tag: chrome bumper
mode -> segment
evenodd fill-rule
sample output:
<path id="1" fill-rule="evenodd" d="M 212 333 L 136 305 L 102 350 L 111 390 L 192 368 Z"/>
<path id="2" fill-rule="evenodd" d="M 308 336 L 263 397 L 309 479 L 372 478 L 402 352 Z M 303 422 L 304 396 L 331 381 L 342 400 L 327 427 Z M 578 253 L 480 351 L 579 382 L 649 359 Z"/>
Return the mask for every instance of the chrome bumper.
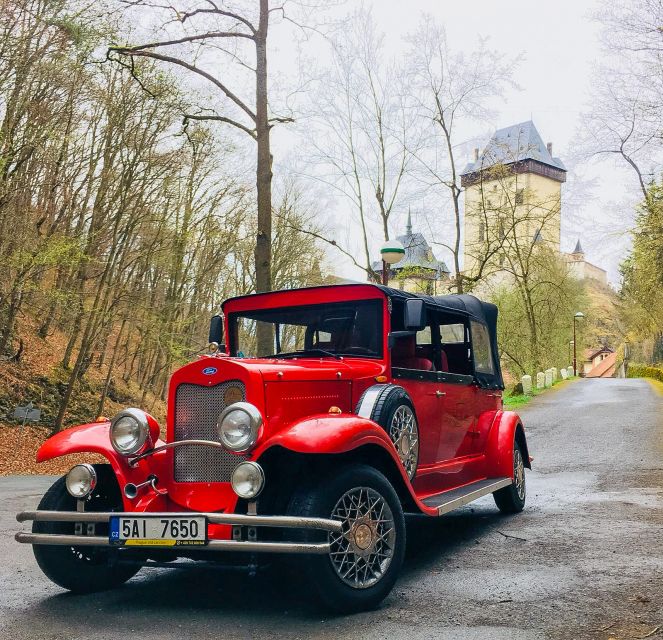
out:
<path id="1" fill-rule="evenodd" d="M 208 523 L 253 527 L 267 527 L 291 529 L 307 529 L 338 533 L 342 532 L 342 524 L 338 521 L 321 518 L 310 518 L 290 516 L 269 516 L 234 514 L 187 512 L 183 513 L 165 512 L 73 512 L 47 511 L 27 511 L 19 513 L 16 517 L 19 522 L 33 521 L 52 522 L 108 523 L 111 517 L 183 517 L 202 516 L 207 518 Z M 312 554 L 328 554 L 331 546 L 327 543 L 285 542 L 232 540 L 212 540 L 205 545 L 182 548 L 188 551 L 225 551 Z M 115 547 L 107 537 L 80 535 L 49 534 L 26 532 L 18 532 L 15 536 L 16 541 L 22 543 L 48 545 Z M 164 547 L 141 545 L 139 549 L 164 549 Z"/>

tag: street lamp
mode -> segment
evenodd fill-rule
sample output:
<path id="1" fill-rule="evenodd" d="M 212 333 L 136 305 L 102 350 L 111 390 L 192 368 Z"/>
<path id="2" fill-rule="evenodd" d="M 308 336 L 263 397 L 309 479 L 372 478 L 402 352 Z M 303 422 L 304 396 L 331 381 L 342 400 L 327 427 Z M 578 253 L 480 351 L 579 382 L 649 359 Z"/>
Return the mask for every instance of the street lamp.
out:
<path id="1" fill-rule="evenodd" d="M 582 312 L 576 312 L 573 319 L 573 364 L 574 376 L 578 376 L 577 370 L 577 366 L 576 335 L 576 321 L 585 317 Z"/>
<path id="2" fill-rule="evenodd" d="M 405 250 L 403 245 L 399 241 L 391 240 L 384 243 L 380 249 L 380 252 L 382 260 L 382 284 L 386 286 L 388 285 L 389 277 L 389 266 L 393 265 L 401 261 L 405 255 Z"/>

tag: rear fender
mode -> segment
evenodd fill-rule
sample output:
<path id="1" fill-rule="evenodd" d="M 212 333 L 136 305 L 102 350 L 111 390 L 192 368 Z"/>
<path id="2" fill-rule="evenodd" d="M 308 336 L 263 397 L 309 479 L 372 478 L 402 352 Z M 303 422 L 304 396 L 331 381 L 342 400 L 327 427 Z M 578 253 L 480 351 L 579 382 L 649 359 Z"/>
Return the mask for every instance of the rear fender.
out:
<path id="1" fill-rule="evenodd" d="M 505 411 L 497 413 L 488 437 L 486 452 L 486 477 L 513 477 L 513 449 L 516 442 L 520 445 L 523 451 L 525 466 L 531 469 L 528 448 L 524 428 L 521 420 L 515 412 Z"/>
<path id="2" fill-rule="evenodd" d="M 254 454 L 254 459 L 258 459 L 265 454 L 275 452 L 280 448 L 309 457 L 334 455 L 344 458 L 351 453 L 350 459 L 356 462 L 362 460 L 361 452 L 365 450 L 367 460 L 376 459 L 375 454 L 376 447 L 383 452 L 382 458 L 389 460 L 389 475 L 392 482 L 397 484 L 396 489 L 402 496 L 410 499 L 422 511 L 428 514 L 430 510 L 418 500 L 393 444 L 384 429 L 371 420 L 354 415 L 342 414 L 323 414 L 318 416 L 312 416 L 294 423 L 267 440 Z"/>

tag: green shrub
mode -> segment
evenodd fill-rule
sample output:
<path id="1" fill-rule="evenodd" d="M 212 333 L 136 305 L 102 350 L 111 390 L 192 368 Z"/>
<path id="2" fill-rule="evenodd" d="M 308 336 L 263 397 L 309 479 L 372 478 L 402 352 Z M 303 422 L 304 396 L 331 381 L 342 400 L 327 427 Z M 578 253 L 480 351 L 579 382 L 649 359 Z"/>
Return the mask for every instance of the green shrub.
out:
<path id="1" fill-rule="evenodd" d="M 663 368 L 642 364 L 632 363 L 627 366 L 627 378 L 640 378 L 645 377 L 654 379 L 663 382 Z"/>

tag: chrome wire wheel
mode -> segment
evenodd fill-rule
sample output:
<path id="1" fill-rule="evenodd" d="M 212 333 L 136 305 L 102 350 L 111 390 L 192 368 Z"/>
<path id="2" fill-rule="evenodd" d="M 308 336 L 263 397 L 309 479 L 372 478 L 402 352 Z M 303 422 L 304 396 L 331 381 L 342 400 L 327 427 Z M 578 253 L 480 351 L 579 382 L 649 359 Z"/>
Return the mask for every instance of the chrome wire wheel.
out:
<path id="1" fill-rule="evenodd" d="M 339 578 L 346 584 L 355 589 L 366 589 L 378 583 L 386 573 L 392 561 L 396 542 L 396 531 L 393 513 L 384 497 L 374 489 L 366 487 L 358 487 L 350 490 L 343 494 L 332 511 L 331 518 L 342 522 L 342 533 L 329 533 L 331 564 Z"/>
<path id="2" fill-rule="evenodd" d="M 514 482 L 518 498 L 522 501 L 524 501 L 526 493 L 525 474 L 524 460 L 520 448 L 516 446 L 514 449 Z"/>
<path id="3" fill-rule="evenodd" d="M 413 479 L 417 468 L 419 448 L 418 429 L 415 416 L 412 410 L 409 406 L 402 404 L 396 410 L 393 415 L 389 429 L 389 435 L 397 451 L 403 465 L 409 478 Z"/>

